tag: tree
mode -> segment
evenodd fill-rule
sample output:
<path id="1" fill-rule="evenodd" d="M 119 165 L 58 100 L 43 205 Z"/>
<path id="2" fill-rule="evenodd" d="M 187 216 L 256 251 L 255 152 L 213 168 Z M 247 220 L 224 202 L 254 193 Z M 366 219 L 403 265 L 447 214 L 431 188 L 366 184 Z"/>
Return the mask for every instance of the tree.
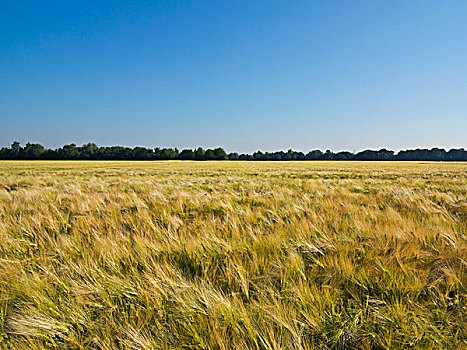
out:
<path id="1" fill-rule="evenodd" d="M 82 159 L 93 159 L 98 154 L 99 148 L 95 143 L 89 143 L 82 145 L 79 149 Z"/>
<path id="2" fill-rule="evenodd" d="M 321 158 L 323 154 L 323 152 L 319 150 L 315 150 L 308 152 L 306 155 L 306 159 L 309 160 L 317 160 Z"/>
<path id="3" fill-rule="evenodd" d="M 215 155 L 214 150 L 210 149 L 207 149 L 205 152 L 205 159 L 208 160 L 213 160 L 215 159 Z"/>
<path id="4" fill-rule="evenodd" d="M 194 155 L 194 159 L 199 160 L 204 160 L 205 158 L 205 150 L 204 152 L 203 148 L 199 147 L 195 150 Z"/>
<path id="5" fill-rule="evenodd" d="M 323 160 L 333 160 L 334 158 L 334 153 L 331 151 L 330 150 L 326 150 L 324 154 L 321 155 L 320 159 Z"/>
<path id="6" fill-rule="evenodd" d="M 63 159 L 70 159 L 70 160 L 79 158 L 80 153 L 77 147 L 76 148 L 76 144 L 68 144 L 70 145 L 65 145 L 60 149 L 58 149 L 58 153 L 62 160 Z"/>
<path id="7" fill-rule="evenodd" d="M 264 160 L 264 153 L 261 151 L 255 151 L 257 152 L 253 153 L 253 159 L 256 160 Z"/>
<path id="8" fill-rule="evenodd" d="M 36 159 L 38 158 L 44 153 L 45 149 L 42 145 L 38 144 L 33 144 L 28 142 L 24 148 L 23 150 L 26 158 L 29 159 Z"/>
<path id="9" fill-rule="evenodd" d="M 149 160 L 152 158 L 153 154 L 153 153 L 152 149 L 148 149 L 143 147 L 136 147 L 131 151 L 132 155 L 130 159 L 145 160 Z"/>
<path id="10" fill-rule="evenodd" d="M 214 149 L 214 159 L 217 160 L 227 160 L 228 158 L 228 157 L 224 149 L 219 147 Z"/>
<path id="11" fill-rule="evenodd" d="M 16 155 L 20 153 L 22 149 L 21 148 L 20 143 L 18 141 L 14 141 L 11 145 L 11 149 L 12 153 Z"/>
<path id="12" fill-rule="evenodd" d="M 467 161 L 467 152 L 464 148 L 447 150 L 440 148 L 425 149 L 403 150 L 396 154 L 392 151 L 387 149 L 373 150 L 365 150 L 355 154 L 345 151 L 335 153 L 329 150 L 324 153 L 319 150 L 313 150 L 306 154 L 289 149 L 287 152 L 281 151 L 263 153 L 259 151 L 249 154 L 240 154 L 233 152 L 228 155 L 222 147 L 204 150 L 200 146 L 195 150 L 185 149 L 180 153 L 177 148 L 159 148 L 151 149 L 143 147 L 136 147 L 132 148 L 119 146 L 99 147 L 93 143 L 88 143 L 78 147 L 74 144 L 69 144 L 57 149 L 46 149 L 42 145 L 28 142 L 23 149 L 18 141 L 14 141 L 9 148 L 3 146 L 0 150 L 0 159 L 67 159 L 71 160 L 78 159 L 124 160 L 159 160 L 182 159 L 205 160 L 284 160 L 342 160 L 383 161 L 397 160 L 404 161 L 408 160 L 417 161 Z"/>
<path id="13" fill-rule="evenodd" d="M 179 155 L 179 158 L 183 160 L 191 160 L 195 159 L 195 153 L 190 149 L 185 149 L 181 151 Z"/>
<path id="14" fill-rule="evenodd" d="M 178 149 L 166 148 L 165 148 L 161 150 L 161 159 L 167 160 L 174 159 L 178 158 L 179 154 Z"/>
<path id="15" fill-rule="evenodd" d="M 346 151 L 342 151 L 344 152 L 339 152 L 334 156 L 334 160 L 351 160 L 354 155 L 353 154 L 353 153 Z"/>

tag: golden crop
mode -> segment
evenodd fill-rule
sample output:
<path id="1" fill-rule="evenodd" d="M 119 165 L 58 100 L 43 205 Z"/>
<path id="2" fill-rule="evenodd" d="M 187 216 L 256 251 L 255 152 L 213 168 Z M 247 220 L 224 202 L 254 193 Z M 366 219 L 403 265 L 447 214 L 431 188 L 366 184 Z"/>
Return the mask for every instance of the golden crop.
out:
<path id="1" fill-rule="evenodd" d="M 0 162 L 0 347 L 7 349 L 349 349 L 467 349 L 467 163 L 361 162 L 175 162 Z"/>

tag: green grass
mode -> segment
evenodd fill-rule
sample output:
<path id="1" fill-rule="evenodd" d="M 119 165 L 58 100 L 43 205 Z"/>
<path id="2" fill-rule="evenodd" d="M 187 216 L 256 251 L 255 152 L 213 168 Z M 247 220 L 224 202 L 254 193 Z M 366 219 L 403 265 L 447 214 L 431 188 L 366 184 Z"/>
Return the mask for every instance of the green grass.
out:
<path id="1" fill-rule="evenodd" d="M 467 349 L 467 163 L 356 162 L 0 162 L 0 347 L 7 349 L 407 349 Z"/>

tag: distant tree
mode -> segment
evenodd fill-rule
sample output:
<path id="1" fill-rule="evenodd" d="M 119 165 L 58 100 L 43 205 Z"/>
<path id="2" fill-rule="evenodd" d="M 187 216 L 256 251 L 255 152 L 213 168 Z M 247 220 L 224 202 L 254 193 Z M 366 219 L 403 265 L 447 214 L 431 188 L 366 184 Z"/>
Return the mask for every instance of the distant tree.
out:
<path id="1" fill-rule="evenodd" d="M 227 160 L 228 158 L 227 154 L 223 148 L 219 147 L 214 149 L 214 159 L 217 160 Z"/>
<path id="2" fill-rule="evenodd" d="M 334 155 L 334 160 L 351 160 L 353 157 L 354 156 L 353 153 L 345 151 L 341 152 L 338 152 L 338 153 Z"/>
<path id="3" fill-rule="evenodd" d="M 148 160 L 152 159 L 153 154 L 153 150 L 151 149 L 146 148 L 142 147 L 136 147 L 132 149 L 132 155 L 131 159 L 142 160 Z"/>
<path id="4" fill-rule="evenodd" d="M 254 160 L 264 160 L 264 153 L 260 151 L 258 151 L 254 153 L 253 154 L 252 156 Z"/>
<path id="5" fill-rule="evenodd" d="M 305 154 L 302 152 L 295 152 L 295 158 L 293 159 L 300 160 L 305 160 L 306 158 Z"/>
<path id="6" fill-rule="evenodd" d="M 159 148 L 151 149 L 143 147 L 136 147 L 132 148 L 119 146 L 99 147 L 93 143 L 88 143 L 78 147 L 74 144 L 69 144 L 57 149 L 47 149 L 39 144 L 27 143 L 23 149 L 18 141 L 14 141 L 9 148 L 3 146 L 0 150 L 0 159 L 67 159 L 71 160 L 80 159 L 123 160 L 159 160 L 182 159 L 207 160 L 322 160 L 357 160 L 366 161 L 393 160 L 406 161 L 410 160 L 417 161 L 467 161 L 467 152 L 464 148 L 447 150 L 439 148 L 425 149 L 402 150 L 396 154 L 392 151 L 387 149 L 373 150 L 365 150 L 355 154 L 345 151 L 335 153 L 329 150 L 325 152 L 314 150 L 305 154 L 291 149 L 287 151 L 265 152 L 257 151 L 252 154 L 240 154 L 233 152 L 228 155 L 222 147 L 204 150 L 200 147 L 195 150 L 185 149 L 180 153 L 177 148 Z"/>
<path id="7" fill-rule="evenodd" d="M 447 153 L 444 149 L 436 148 L 432 148 L 430 151 L 430 160 L 437 161 L 441 161 L 446 159 L 447 157 Z"/>
<path id="8" fill-rule="evenodd" d="M 377 152 L 378 160 L 382 160 L 386 161 L 393 160 L 394 156 L 394 151 L 392 151 L 385 149 L 381 149 Z"/>
<path id="9" fill-rule="evenodd" d="M 214 160 L 215 158 L 215 154 L 213 149 L 207 149 L 205 152 L 205 159 L 208 160 Z"/>
<path id="10" fill-rule="evenodd" d="M 22 150 L 22 149 L 19 142 L 18 141 L 14 141 L 11 145 L 11 153 L 14 155 L 18 155 Z"/>
<path id="11" fill-rule="evenodd" d="M 287 158 L 287 156 L 285 152 L 283 151 L 277 151 L 279 152 L 275 152 L 275 160 L 286 160 Z"/>
<path id="12" fill-rule="evenodd" d="M 195 159 L 195 153 L 190 149 L 185 149 L 181 151 L 179 155 L 179 158 L 183 160 L 191 160 Z"/>
<path id="13" fill-rule="evenodd" d="M 333 160 L 334 158 L 334 153 L 332 151 L 328 150 L 327 149 L 324 153 L 324 154 L 321 155 L 319 159 L 322 160 Z"/>
<path id="14" fill-rule="evenodd" d="M 462 148 L 458 149 L 453 149 L 449 150 L 446 154 L 446 160 L 455 161 L 467 161 L 467 151 Z"/>
<path id="15" fill-rule="evenodd" d="M 83 145 L 78 149 L 83 160 L 84 159 L 91 159 L 95 158 L 98 154 L 99 148 L 95 143 L 88 143 Z"/>
<path id="16" fill-rule="evenodd" d="M 239 156 L 239 160 L 253 160 L 253 156 L 249 154 L 240 154 Z"/>
<path id="17" fill-rule="evenodd" d="M 203 148 L 199 147 L 195 150 L 194 155 L 194 159 L 199 160 L 204 160 L 205 158 L 205 150 L 204 152 Z"/>
<path id="18" fill-rule="evenodd" d="M 177 159 L 179 155 L 179 153 L 177 149 L 167 148 L 165 148 L 161 150 L 161 159 L 166 160 Z"/>
<path id="19" fill-rule="evenodd" d="M 63 159 L 70 159 L 68 160 L 78 159 L 80 154 L 78 149 L 76 146 L 76 144 L 68 144 L 70 145 L 65 145 L 60 149 L 58 149 L 58 153 L 62 160 Z"/>
<path id="20" fill-rule="evenodd" d="M 41 144 L 33 144 L 28 142 L 24 148 L 23 150 L 25 158 L 28 159 L 37 159 L 44 153 L 45 149 Z"/>
<path id="21" fill-rule="evenodd" d="M 10 149 L 6 147 L 2 147 L 0 150 L 0 159 L 8 159 L 10 155 Z"/>
<path id="22" fill-rule="evenodd" d="M 323 152 L 319 150 L 315 150 L 308 152 L 306 155 L 306 159 L 309 160 L 319 160 L 323 156 Z"/>
<path id="23" fill-rule="evenodd" d="M 157 147 L 154 150 L 153 155 L 153 159 L 156 160 L 161 160 L 162 158 L 162 152 L 161 148 Z"/>

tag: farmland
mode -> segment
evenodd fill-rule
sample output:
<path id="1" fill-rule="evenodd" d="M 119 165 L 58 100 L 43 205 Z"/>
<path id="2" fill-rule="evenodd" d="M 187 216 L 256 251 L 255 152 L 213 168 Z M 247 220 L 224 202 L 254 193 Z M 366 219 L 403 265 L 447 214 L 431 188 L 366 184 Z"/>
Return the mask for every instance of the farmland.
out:
<path id="1" fill-rule="evenodd" d="M 467 163 L 366 162 L 49 162 L 0 161 L 0 347 L 15 349 L 321 349 L 467 349 Z"/>

